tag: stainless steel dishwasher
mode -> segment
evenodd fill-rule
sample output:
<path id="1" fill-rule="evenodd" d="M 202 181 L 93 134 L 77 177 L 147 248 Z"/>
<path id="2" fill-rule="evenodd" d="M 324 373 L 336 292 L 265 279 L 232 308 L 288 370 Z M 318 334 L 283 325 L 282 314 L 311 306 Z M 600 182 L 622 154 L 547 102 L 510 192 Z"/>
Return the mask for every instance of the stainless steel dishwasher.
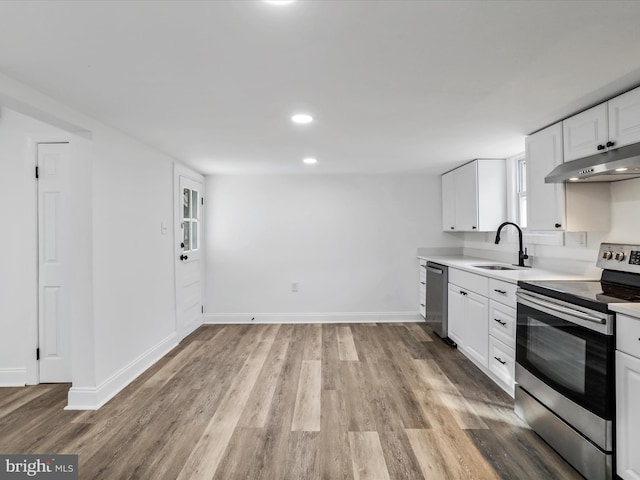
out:
<path id="1" fill-rule="evenodd" d="M 448 267 L 428 260 L 427 264 L 426 319 L 427 324 L 432 328 L 435 333 L 448 343 L 455 345 L 453 341 L 448 338 Z"/>

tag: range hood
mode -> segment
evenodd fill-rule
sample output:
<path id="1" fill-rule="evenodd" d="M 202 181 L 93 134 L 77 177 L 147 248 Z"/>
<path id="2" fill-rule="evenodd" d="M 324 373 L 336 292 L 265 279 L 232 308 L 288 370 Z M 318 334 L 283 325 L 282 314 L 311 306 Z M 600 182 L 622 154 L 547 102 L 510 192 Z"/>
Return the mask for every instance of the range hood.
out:
<path id="1" fill-rule="evenodd" d="M 634 144 L 561 164 L 545 177 L 545 183 L 556 183 L 613 182 L 640 177 L 640 143 Z"/>

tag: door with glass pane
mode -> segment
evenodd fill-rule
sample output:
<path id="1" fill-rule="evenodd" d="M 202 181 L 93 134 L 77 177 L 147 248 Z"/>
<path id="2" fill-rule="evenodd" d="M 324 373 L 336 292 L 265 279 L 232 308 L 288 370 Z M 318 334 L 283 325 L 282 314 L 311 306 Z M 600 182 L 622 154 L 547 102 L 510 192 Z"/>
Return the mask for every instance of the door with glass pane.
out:
<path id="1" fill-rule="evenodd" d="M 203 184 L 185 176 L 179 176 L 178 205 L 178 229 L 177 242 L 176 293 L 178 332 L 179 337 L 183 338 L 202 323 L 202 266 L 201 262 L 202 236 L 202 212 L 204 207 L 202 194 Z"/>

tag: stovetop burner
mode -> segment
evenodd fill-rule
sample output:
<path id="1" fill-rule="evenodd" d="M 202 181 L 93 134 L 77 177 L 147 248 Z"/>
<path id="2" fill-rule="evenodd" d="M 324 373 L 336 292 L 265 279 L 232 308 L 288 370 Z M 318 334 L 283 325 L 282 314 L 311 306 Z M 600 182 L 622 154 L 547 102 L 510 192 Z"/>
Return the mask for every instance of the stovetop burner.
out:
<path id="1" fill-rule="evenodd" d="M 609 312 L 608 305 L 615 303 L 635 303 L 640 302 L 640 246 L 634 246 L 615 244 L 601 244 L 597 265 L 605 268 L 600 280 L 586 281 L 535 281 L 519 282 L 519 286 L 524 289 L 564 301 L 603 312 Z"/>

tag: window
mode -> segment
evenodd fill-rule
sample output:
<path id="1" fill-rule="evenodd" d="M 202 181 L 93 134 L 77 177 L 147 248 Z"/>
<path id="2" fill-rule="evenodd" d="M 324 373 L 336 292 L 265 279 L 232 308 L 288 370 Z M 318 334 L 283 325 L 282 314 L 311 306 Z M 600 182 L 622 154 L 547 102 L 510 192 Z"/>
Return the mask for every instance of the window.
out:
<path id="1" fill-rule="evenodd" d="M 516 175 L 516 179 L 515 183 L 516 189 L 516 207 L 515 211 L 516 221 L 522 228 L 527 228 L 527 203 L 526 180 L 526 162 L 525 158 L 520 158 L 516 160 L 516 167 L 515 171 Z"/>
<path id="2" fill-rule="evenodd" d="M 188 188 L 183 188 L 183 220 L 182 224 L 183 236 L 183 251 L 188 252 L 197 251 L 199 248 L 199 192 Z"/>

